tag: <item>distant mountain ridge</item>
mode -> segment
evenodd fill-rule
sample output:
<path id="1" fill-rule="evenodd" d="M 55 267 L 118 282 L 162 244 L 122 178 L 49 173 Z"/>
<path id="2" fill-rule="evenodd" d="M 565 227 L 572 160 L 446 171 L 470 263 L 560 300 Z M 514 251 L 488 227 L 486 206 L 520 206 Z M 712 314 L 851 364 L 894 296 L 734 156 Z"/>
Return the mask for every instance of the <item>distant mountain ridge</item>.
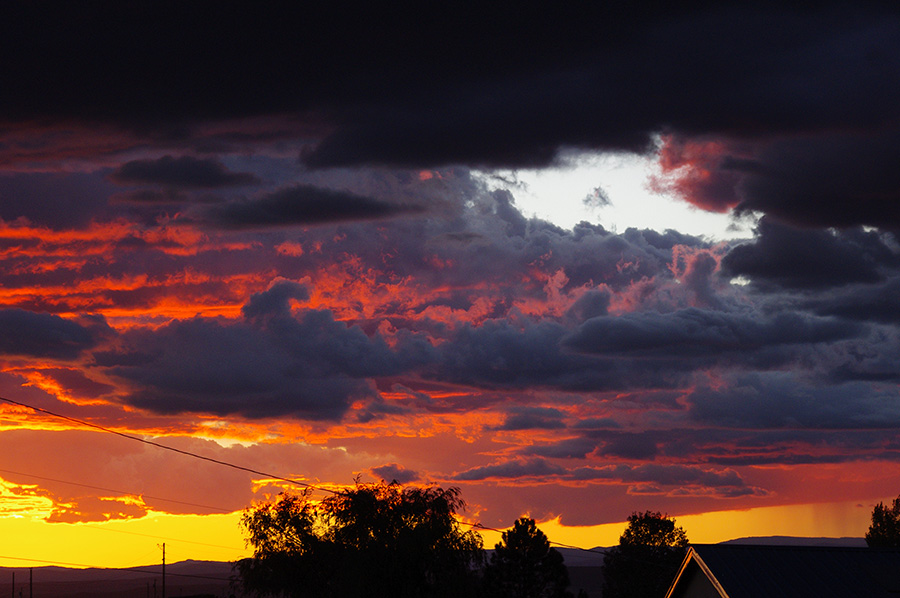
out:
<path id="1" fill-rule="evenodd" d="M 866 543 L 863 537 L 843 537 L 839 538 L 825 537 L 762 536 L 758 537 L 743 537 L 721 542 L 723 544 L 765 545 L 786 546 L 856 547 L 865 547 Z M 579 549 L 555 547 L 563 555 L 566 565 L 570 567 L 579 567 L 602 566 L 604 553 L 612 547 L 596 547 L 588 549 Z"/>
<path id="2" fill-rule="evenodd" d="M 767 545 L 776 546 L 808 546 L 831 547 L 867 547 L 865 539 L 860 537 L 843 537 L 839 538 L 821 537 L 815 537 L 811 538 L 805 537 L 779 536 L 763 536 L 759 537 L 747 537 L 735 539 L 723 542 L 721 544 Z"/>
<path id="3" fill-rule="evenodd" d="M 111 568 L 95 568 L 79 569 L 56 566 L 36 567 L 0 567 L 0 595 L 29 596 L 29 579 L 33 579 L 34 596 L 51 596 L 55 598 L 122 598 L 138 596 L 161 596 L 162 582 L 161 565 L 148 565 L 123 569 Z M 167 596 L 228 596 L 232 566 L 231 562 L 203 561 L 189 560 L 166 565 Z M 14 579 L 15 587 L 10 587 Z"/>

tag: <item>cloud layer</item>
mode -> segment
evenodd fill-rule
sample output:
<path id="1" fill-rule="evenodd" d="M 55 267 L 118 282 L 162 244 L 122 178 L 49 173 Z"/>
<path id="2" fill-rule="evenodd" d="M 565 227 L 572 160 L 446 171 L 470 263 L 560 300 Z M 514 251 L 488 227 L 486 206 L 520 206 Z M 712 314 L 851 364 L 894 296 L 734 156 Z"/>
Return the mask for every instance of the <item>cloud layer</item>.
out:
<path id="1" fill-rule="evenodd" d="M 649 11 L 642 6 L 435 8 L 406 13 L 391 8 L 289 7 L 257 12 L 205 4 L 153 2 L 86 14 L 78 7 L 45 12 L 23 2 L 0 8 L 0 76 L 15 92 L 0 96 L 0 388 L 4 396 L 62 413 L 325 483 L 348 483 L 356 476 L 461 485 L 477 516 L 496 526 L 527 513 L 581 523 L 620 521 L 634 510 L 701 511 L 826 500 L 876 500 L 895 491 L 897 477 L 877 473 L 879 465 L 897 464 L 900 257 L 897 165 L 900 15 L 891 5 L 834 3 L 813 7 L 674 5 Z M 588 221 L 567 229 L 522 212 L 514 184 L 488 186 L 472 169 L 540 167 L 563 162 L 585 151 L 631 152 L 656 161 L 651 186 L 695 207 L 756 222 L 747 239 L 722 242 L 669 230 L 612 230 Z M 128 451 L 5 406 L 0 442 L 11 451 L 0 469 L 25 458 L 35 476 L 61 478 L 45 461 L 50 447 L 71 442 L 70 481 L 143 493 L 177 494 L 196 473 L 185 465 L 176 482 L 150 481 L 162 465 L 150 452 Z M 28 476 L 0 472 L 23 492 L 51 498 L 55 520 L 98 519 L 110 497 L 64 490 L 62 481 L 27 490 Z M 204 473 L 229 510 L 273 489 L 272 482 Z M 114 504 L 115 517 L 141 517 L 150 507 L 182 512 L 196 509 L 144 500 Z M 831 484 L 796 483 L 812 467 Z M 611 203 L 600 180 L 591 202 Z"/>

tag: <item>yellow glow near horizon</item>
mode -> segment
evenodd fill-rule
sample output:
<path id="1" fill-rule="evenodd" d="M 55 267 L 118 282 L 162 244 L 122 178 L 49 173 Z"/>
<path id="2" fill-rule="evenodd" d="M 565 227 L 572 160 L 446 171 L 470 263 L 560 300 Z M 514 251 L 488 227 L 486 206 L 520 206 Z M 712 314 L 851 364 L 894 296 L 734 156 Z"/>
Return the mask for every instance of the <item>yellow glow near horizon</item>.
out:
<path id="1" fill-rule="evenodd" d="M 187 560 L 236 561 L 252 554 L 245 546 L 239 523 L 240 512 L 222 515 L 176 515 L 153 513 L 140 519 L 118 520 L 99 523 L 49 523 L 37 517 L 15 516 L 0 518 L 0 537 L 4 537 L 4 548 L 0 553 L 0 566 L 23 567 L 57 564 L 73 567 L 99 567 L 122 568 L 161 563 L 162 554 L 159 545 L 166 543 L 166 561 L 172 563 Z M 754 508 L 681 516 L 673 515 L 677 525 L 683 527 L 692 543 L 715 543 L 742 537 L 768 536 L 827 537 L 862 537 L 870 524 L 871 507 L 853 502 L 843 502 Z M 589 526 L 565 526 L 557 519 L 537 523 L 552 542 L 583 548 L 615 546 L 627 523 L 623 522 Z M 501 540 L 500 531 L 476 530 L 482 535 L 485 549 L 491 549 Z"/>
<path id="2" fill-rule="evenodd" d="M 672 515 L 678 525 L 684 529 L 690 541 L 697 544 L 716 543 L 743 537 L 778 536 L 841 538 L 845 537 L 862 538 L 869 527 L 872 508 L 855 502 L 792 505 L 754 508 L 745 510 L 729 510 L 682 516 Z M 589 526 L 564 526 L 558 518 L 537 524 L 551 541 L 582 548 L 605 547 L 617 545 L 621 535 L 627 527 L 627 522 Z M 485 539 L 485 547 L 490 547 Z"/>
<path id="3" fill-rule="evenodd" d="M 692 543 L 715 543 L 742 537 L 773 536 L 821 537 L 838 538 L 845 537 L 862 538 L 870 526 L 872 508 L 855 502 L 840 502 L 755 508 L 747 510 L 713 512 L 676 518 L 677 524 L 683 527 Z"/>
<path id="4" fill-rule="evenodd" d="M 251 551 L 245 547 L 239 524 L 240 513 L 220 515 L 177 515 L 153 513 L 143 518 L 92 523 L 49 523 L 39 518 L 23 517 L 0 517 L 0 537 L 4 537 L 4 547 L 0 555 L 0 566 L 15 567 L 59 564 L 71 567 L 100 567 L 123 568 L 161 563 L 162 555 L 159 545 L 165 542 L 167 563 L 188 560 L 234 561 L 250 555 Z"/>

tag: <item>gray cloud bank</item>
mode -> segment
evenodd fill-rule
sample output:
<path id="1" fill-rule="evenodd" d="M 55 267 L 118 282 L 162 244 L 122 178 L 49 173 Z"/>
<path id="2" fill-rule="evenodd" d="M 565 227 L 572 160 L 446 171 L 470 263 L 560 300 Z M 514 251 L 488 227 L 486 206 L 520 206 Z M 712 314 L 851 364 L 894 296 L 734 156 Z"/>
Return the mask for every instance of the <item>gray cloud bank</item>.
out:
<path id="1" fill-rule="evenodd" d="M 897 458 L 895 386 L 900 377 L 900 200 L 899 170 L 900 14 L 894 5 L 830 3 L 810 6 L 675 4 L 649 11 L 638 4 L 542 8 L 428 8 L 401 14 L 380 6 L 346 13 L 335 7 L 247 10 L 208 3 L 116 3 L 93 13 L 73 4 L 49 12 L 32 3 L 11 2 L 0 10 L 0 78 L 14 91 L 0 95 L 0 216 L 13 232 L 33 224 L 36 238 L 3 237 L 4 288 L 13 289 L 0 315 L 0 354 L 19 368 L 53 365 L 53 379 L 152 412 L 364 423 L 403 415 L 495 409 L 500 416 L 481 431 L 495 435 L 542 434 L 547 439 L 455 474 L 458 481 L 558 479 L 571 484 L 625 482 L 637 492 L 688 490 L 732 497 L 762 492 L 726 467 L 783 462 L 815 463 Z M 703 209 L 761 216 L 751 239 L 718 245 L 673 231 L 611 230 L 583 222 L 568 230 L 521 213 L 510 190 L 486 191 L 465 168 L 543 166 L 558 160 L 560 149 L 625 151 L 656 155 L 665 172 L 657 183 Z M 80 313 L 112 306 L 151 308 L 168 293 L 202 295 L 242 309 L 239 318 L 187 317 L 119 331 Z M 52 270 L 41 265 L 61 242 L 49 232 L 123 221 L 134 231 L 104 254 L 86 237 L 73 244 L 77 260 Z M 146 281 L 141 288 L 103 288 L 88 298 L 63 293 L 75 278 Z M 392 463 L 370 468 L 377 475 L 411 479 L 426 475 Z M 423 388 L 464 388 L 465 398 L 430 399 Z M 272 283 L 266 290 L 228 284 L 263 272 Z M 407 388 L 410 401 L 387 401 L 387 388 Z M 312 304 L 316 291 L 333 293 L 334 305 Z M 571 461 L 617 459 L 610 468 Z M 327 276 L 344 276 L 335 292 Z M 53 294 L 28 294 L 45 284 Z M 61 371 L 79 366 L 81 378 Z"/>

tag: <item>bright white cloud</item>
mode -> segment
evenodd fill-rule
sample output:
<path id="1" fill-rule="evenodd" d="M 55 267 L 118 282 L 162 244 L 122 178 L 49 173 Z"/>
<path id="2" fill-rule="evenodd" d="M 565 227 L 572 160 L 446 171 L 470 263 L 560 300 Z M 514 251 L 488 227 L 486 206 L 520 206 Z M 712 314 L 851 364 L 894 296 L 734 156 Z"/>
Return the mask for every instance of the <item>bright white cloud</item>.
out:
<path id="1" fill-rule="evenodd" d="M 649 188 L 648 179 L 659 171 L 654 157 L 631 154 L 582 154 L 566 156 L 560 166 L 542 169 L 490 171 L 479 171 L 474 173 L 492 189 L 505 188 L 513 193 L 517 206 L 524 214 L 544 219 L 568 229 L 581 221 L 600 224 L 610 230 L 620 232 L 630 227 L 647 228 L 662 232 L 669 229 L 714 240 L 723 240 L 749 237 L 752 223 L 736 222 L 728 215 L 702 211 L 672 196 L 654 192 Z"/>

